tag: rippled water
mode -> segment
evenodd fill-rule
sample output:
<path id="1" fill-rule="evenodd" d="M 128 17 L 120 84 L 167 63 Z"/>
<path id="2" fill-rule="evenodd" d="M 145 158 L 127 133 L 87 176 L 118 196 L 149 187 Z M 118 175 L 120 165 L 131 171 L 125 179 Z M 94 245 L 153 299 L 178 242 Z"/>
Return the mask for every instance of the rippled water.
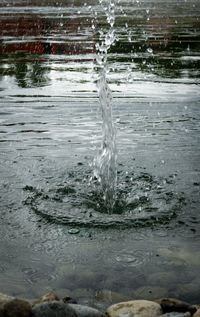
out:
<path id="1" fill-rule="evenodd" d="M 200 282 L 199 269 L 199 188 L 200 184 L 199 173 L 200 144 L 199 140 L 200 96 L 199 88 L 200 68 L 199 42 L 200 30 L 200 10 L 198 1 L 121 1 L 117 4 L 115 29 L 117 41 L 109 50 L 107 79 L 113 94 L 113 115 L 117 133 L 118 162 L 117 166 L 118 182 L 115 207 L 112 215 L 106 215 L 102 198 L 89 183 L 93 168 L 92 163 L 101 142 L 101 117 L 96 89 L 95 48 L 101 34 L 97 31 L 108 28 L 103 8 L 90 0 L 86 5 L 81 1 L 56 1 L 8 1 L 0 3 L 0 207 L 0 290 L 12 294 L 35 296 L 50 289 L 65 290 L 85 303 L 92 303 L 98 307 L 103 305 L 95 294 L 103 289 L 124 293 L 135 298 L 151 298 L 163 295 L 177 296 L 187 300 L 197 301 Z"/>

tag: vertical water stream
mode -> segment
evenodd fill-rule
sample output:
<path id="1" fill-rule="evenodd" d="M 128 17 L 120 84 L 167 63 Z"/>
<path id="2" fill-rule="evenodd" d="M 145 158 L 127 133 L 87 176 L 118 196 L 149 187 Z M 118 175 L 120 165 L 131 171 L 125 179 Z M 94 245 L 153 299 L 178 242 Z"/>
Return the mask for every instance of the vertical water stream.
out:
<path id="1" fill-rule="evenodd" d="M 106 31 L 100 30 L 100 36 L 99 41 L 96 45 L 97 54 L 96 56 L 96 60 L 98 71 L 97 85 L 100 107 L 102 118 L 102 143 L 98 154 L 94 160 L 94 176 L 98 179 L 105 204 L 105 208 L 108 213 L 112 213 L 115 200 L 115 191 L 117 179 L 116 164 L 116 134 L 113 121 L 112 108 L 112 93 L 108 83 L 108 62 L 107 64 L 108 51 L 115 40 L 115 32 L 114 28 L 115 16 L 115 0 L 99 0 L 99 2 L 105 12 L 109 29 Z"/>

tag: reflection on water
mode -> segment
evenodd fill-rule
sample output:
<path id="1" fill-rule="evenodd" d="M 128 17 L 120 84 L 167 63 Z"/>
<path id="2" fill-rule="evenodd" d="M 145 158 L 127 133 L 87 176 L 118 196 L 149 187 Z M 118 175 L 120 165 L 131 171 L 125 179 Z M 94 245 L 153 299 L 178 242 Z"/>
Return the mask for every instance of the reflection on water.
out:
<path id="1" fill-rule="evenodd" d="M 10 76 L 16 76 L 19 86 L 26 87 L 48 84 L 48 74 L 52 68 L 44 63 L 50 59 L 50 55 L 57 55 L 53 62 L 59 61 L 58 55 L 71 56 L 71 61 L 81 62 L 82 58 L 78 61 L 76 55 L 82 55 L 89 61 L 94 60 L 95 45 L 99 37 L 99 30 L 107 27 L 104 15 L 101 6 L 93 3 L 82 3 L 81 1 L 64 3 L 60 2 L 55 3 L 44 1 L 38 5 L 38 1 L 30 1 L 29 5 L 21 1 L 4 1 L 1 5 L 0 20 L 0 33 L 1 73 Z M 184 1 L 169 2 L 161 1 L 157 3 L 139 1 L 130 6 L 130 1 L 120 1 L 116 9 L 116 44 L 111 47 L 109 56 L 110 72 L 114 74 L 120 72 L 120 78 L 125 77 L 128 69 L 128 81 L 137 80 L 137 70 L 145 73 L 147 77 L 154 74 L 163 78 L 191 78 L 194 82 L 199 76 L 199 36 L 199 5 L 197 1 L 188 2 Z M 45 79 L 40 79 L 40 68 L 42 73 L 46 73 Z M 31 79 L 26 74 L 30 72 L 35 79 Z M 15 62 L 13 67 L 12 58 Z M 22 58 L 22 51 L 25 57 Z"/>
<path id="2" fill-rule="evenodd" d="M 17 85 L 22 88 L 35 87 L 40 87 L 48 84 L 49 80 L 48 76 L 46 75 L 47 71 L 40 59 L 32 57 L 30 61 L 30 56 L 25 53 L 15 53 L 13 57 L 13 54 L 5 55 L 4 53 L 1 57 L 1 61 L 4 62 L 4 66 L 0 69 L 0 78 L 5 77 L 3 76 L 15 77 Z"/>
<path id="3" fill-rule="evenodd" d="M 95 204 L 98 199 L 92 191 L 88 190 L 89 165 L 101 140 L 101 123 L 98 114 L 98 99 L 93 81 L 95 46 L 101 35 L 98 31 L 102 27 L 106 32 L 107 24 L 103 11 L 96 1 L 67 1 L 7 0 L 0 3 L 0 200 L 0 284 L 1 290 L 9 293 L 35 296 L 52 288 L 56 289 L 67 288 L 85 303 L 94 297 L 95 292 L 104 289 L 118 291 L 136 298 L 161 295 L 156 293 L 155 282 L 162 281 L 163 296 L 175 296 L 195 302 L 199 297 L 200 278 L 199 273 L 199 159 L 200 155 L 199 124 L 200 115 L 199 66 L 199 38 L 200 34 L 199 15 L 199 0 L 188 1 L 119 1 L 117 5 L 115 30 L 117 41 L 108 52 L 108 81 L 113 92 L 114 118 L 116 123 L 119 154 L 118 172 L 119 184 L 118 188 L 119 204 L 114 219 L 103 218 Z M 130 221 L 129 229 L 123 225 L 122 210 Z M 66 226 L 66 213 L 72 222 Z M 93 223 L 99 224 L 93 229 Z"/>

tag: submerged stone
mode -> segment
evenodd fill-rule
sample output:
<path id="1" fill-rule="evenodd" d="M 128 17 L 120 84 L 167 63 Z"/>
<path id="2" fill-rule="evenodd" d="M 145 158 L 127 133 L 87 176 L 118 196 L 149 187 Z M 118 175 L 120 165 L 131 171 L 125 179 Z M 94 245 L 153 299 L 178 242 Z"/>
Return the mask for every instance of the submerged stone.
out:
<path id="1" fill-rule="evenodd" d="M 137 300 L 133 301 L 123 302 L 110 306 L 107 310 L 107 315 L 110 317 L 125 317 L 123 316 L 130 317 L 154 317 L 159 316 L 163 313 L 162 312 L 161 306 L 157 303 L 151 301 L 143 300 Z"/>
<path id="2" fill-rule="evenodd" d="M 167 296 L 168 294 L 168 293 L 167 289 L 163 287 L 153 286 L 143 286 L 139 288 L 134 292 L 135 297 L 139 299 L 141 299 L 145 298 L 147 300 L 152 300 L 156 298 L 158 298 L 158 296 Z"/>

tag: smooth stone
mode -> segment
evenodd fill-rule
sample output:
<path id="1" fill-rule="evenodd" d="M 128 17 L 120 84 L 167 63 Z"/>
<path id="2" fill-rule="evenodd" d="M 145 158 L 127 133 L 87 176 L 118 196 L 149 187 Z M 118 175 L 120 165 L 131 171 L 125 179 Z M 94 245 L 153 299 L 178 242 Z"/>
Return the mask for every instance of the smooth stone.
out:
<path id="1" fill-rule="evenodd" d="M 197 310 L 193 316 L 194 317 L 200 317 L 200 308 L 198 309 Z"/>
<path id="2" fill-rule="evenodd" d="M 59 301 L 59 298 L 56 293 L 55 293 L 51 291 L 52 292 L 47 292 L 49 293 L 45 294 L 37 299 L 33 301 L 33 305 L 42 303 L 46 302 L 55 301 Z"/>
<path id="3" fill-rule="evenodd" d="M 5 304 L 3 308 L 3 316 L 6 317 L 32 317 L 32 308 L 30 303 L 24 300 L 17 299 L 13 299 Z"/>
<path id="4" fill-rule="evenodd" d="M 52 302 L 48 302 L 40 304 L 35 305 L 32 310 L 33 312 L 33 317 L 77 317 L 77 315 L 73 308 L 68 305 L 63 303 L 63 302 L 54 301 Z"/>
<path id="5" fill-rule="evenodd" d="M 72 308 L 76 313 L 78 317 L 102 317 L 105 315 L 99 311 L 98 310 L 87 306 L 76 304 L 68 304 L 68 306 Z"/>
<path id="6" fill-rule="evenodd" d="M 193 306 L 187 303 L 174 298 L 163 298 L 155 301 L 160 304 L 164 313 L 173 312 L 189 312 L 193 315 L 196 311 L 197 309 Z"/>
<path id="7" fill-rule="evenodd" d="M 143 300 L 135 300 L 133 301 L 123 302 L 110 306 L 107 310 L 107 315 L 111 317 L 125 317 L 123 316 L 130 317 L 154 317 L 159 316 L 163 313 L 162 312 L 161 306 L 157 303 L 151 301 Z"/>

